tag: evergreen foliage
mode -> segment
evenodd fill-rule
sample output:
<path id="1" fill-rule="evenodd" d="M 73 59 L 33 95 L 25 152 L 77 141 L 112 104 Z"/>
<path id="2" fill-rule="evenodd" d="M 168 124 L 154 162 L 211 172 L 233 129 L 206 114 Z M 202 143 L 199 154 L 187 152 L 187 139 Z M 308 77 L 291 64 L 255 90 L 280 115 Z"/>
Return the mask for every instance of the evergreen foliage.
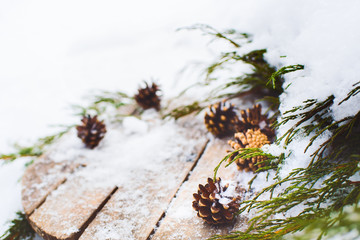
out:
<path id="1" fill-rule="evenodd" d="M 172 118 L 176 119 L 176 120 L 184 116 L 188 115 L 192 113 L 196 113 L 197 114 L 207 106 L 202 103 L 201 103 L 198 101 L 194 101 L 194 102 L 188 105 L 178 107 L 173 109 L 169 112 L 165 114 L 163 118 L 171 117 Z"/>
<path id="2" fill-rule="evenodd" d="M 278 71 L 265 60 L 264 55 L 267 49 L 261 49 L 242 54 L 240 50 L 242 45 L 251 42 L 251 35 L 244 33 L 240 33 L 232 29 L 221 32 L 207 25 L 195 25 L 187 29 L 202 31 L 206 35 L 212 36 L 213 40 L 218 39 L 228 42 L 232 48 L 232 51 L 225 52 L 220 54 L 217 61 L 206 68 L 204 81 L 199 86 L 207 86 L 218 79 L 214 75 L 226 67 L 235 66 L 238 64 L 246 64 L 251 66 L 253 72 L 245 74 L 241 73 L 228 79 L 223 83 L 215 87 L 208 95 L 206 99 L 201 100 L 197 100 L 190 104 L 176 108 L 165 114 L 165 117 L 169 116 L 176 119 L 194 112 L 197 113 L 202 110 L 211 103 L 220 99 L 228 99 L 246 96 L 250 94 L 255 95 L 264 101 L 269 102 L 273 110 L 277 110 L 279 103 L 278 97 L 284 90 L 282 85 L 284 80 L 281 75 L 287 72 L 300 70 L 304 68 L 302 65 L 296 65 L 283 68 Z M 179 96 L 184 95 L 183 91 Z M 198 86 L 198 84 L 192 86 Z"/>
<path id="3" fill-rule="evenodd" d="M 279 83 L 276 81 L 283 75 L 292 72 L 305 69 L 304 68 L 304 65 L 296 64 L 298 65 L 295 65 L 285 66 L 281 68 L 275 72 L 270 76 L 270 80 L 269 80 L 268 84 L 271 83 L 274 89 L 279 88 Z"/>
<path id="4" fill-rule="evenodd" d="M 111 108 L 118 109 L 122 107 L 127 105 L 134 104 L 133 98 L 122 92 L 114 92 L 104 91 L 99 94 L 94 96 L 89 106 L 85 107 L 77 105 L 72 105 L 75 110 L 75 115 L 81 116 L 85 116 L 89 114 L 94 112 L 98 115 L 104 114 Z M 71 125 L 67 126 L 62 126 L 64 129 L 59 132 L 55 134 L 38 139 L 36 143 L 30 146 L 24 146 L 17 144 L 14 145 L 15 151 L 16 152 L 4 154 L 0 154 L 0 160 L 5 160 L 5 162 L 13 161 L 21 157 L 38 157 L 42 155 L 46 149 L 46 147 L 50 145 L 70 130 L 70 129 L 76 125 Z M 117 121 L 123 118 L 125 116 L 121 114 L 116 114 L 115 116 L 111 116 L 113 121 Z M 140 111 L 139 109 L 135 109 L 135 113 Z M 33 160 L 32 160 L 27 164 L 31 164 Z"/>
<path id="5" fill-rule="evenodd" d="M 343 211 L 339 211 L 331 213 L 327 218 L 322 219 L 318 219 L 305 228 L 302 235 L 290 236 L 290 239 L 301 240 L 314 239 L 318 236 L 321 231 L 325 231 L 325 236 L 329 238 L 333 237 L 337 237 L 337 239 L 349 240 L 352 239 L 358 239 L 358 235 L 360 232 L 360 211 L 359 204 L 360 203 L 345 207 Z"/>
<path id="6" fill-rule="evenodd" d="M 285 113 L 276 126 L 285 124 L 291 121 L 295 122 L 284 135 L 277 139 L 277 144 L 283 143 L 285 147 L 298 136 L 312 136 L 305 150 L 305 153 L 316 139 L 326 131 L 331 132 L 331 137 L 322 143 L 317 150 L 311 154 L 312 160 L 306 168 L 295 169 L 282 179 L 277 173 L 274 178 L 275 183 L 263 189 L 252 199 L 242 203 L 239 214 L 252 211 L 258 213 L 249 222 L 249 228 L 244 232 L 235 232 L 225 236 L 215 236 L 211 239 L 280 239 L 285 235 L 309 228 L 317 227 L 317 231 L 311 233 L 316 235 L 316 239 L 320 239 L 331 231 L 332 226 L 341 226 L 345 207 L 357 204 L 360 199 L 360 183 L 352 181 L 351 178 L 359 173 L 360 152 L 358 147 L 360 143 L 360 110 L 356 115 L 347 117 L 338 121 L 333 121 L 331 114 L 331 107 L 334 103 L 334 96 L 329 96 L 326 100 L 319 102 L 313 99 L 305 101 L 304 105 L 296 107 Z M 240 157 L 247 157 L 260 155 L 269 157 L 266 169 L 272 168 L 278 164 L 277 171 L 281 169 L 281 163 L 287 157 L 283 154 L 279 156 L 271 156 L 258 149 L 243 149 Z M 357 82 L 345 99 L 339 103 L 340 105 L 351 98 L 358 92 Z M 298 206 L 302 211 L 295 216 L 290 215 L 290 211 Z M 267 200 L 260 200 L 265 193 L 269 193 L 271 197 Z M 229 153 L 215 169 L 215 175 L 221 163 L 227 160 Z M 280 215 L 286 218 L 276 218 Z M 279 188 L 285 184 L 286 188 Z M 340 217 L 333 217 L 334 213 Z"/>
<path id="7" fill-rule="evenodd" d="M 91 103 L 86 107 L 78 105 L 73 105 L 73 109 L 75 110 L 75 115 L 82 116 L 92 115 L 96 115 L 100 116 L 106 114 L 109 110 L 113 109 L 118 110 L 122 107 L 124 107 L 135 103 L 134 98 L 130 96 L 123 92 L 117 91 L 113 92 L 107 91 L 103 91 L 91 98 Z M 121 114 L 117 114 L 113 116 L 109 116 L 111 121 L 117 121 L 121 119 L 121 118 L 125 116 Z M 141 110 L 137 109 L 137 113 Z"/>
<path id="8" fill-rule="evenodd" d="M 81 116 L 93 112 L 100 114 L 104 114 L 111 108 L 118 109 L 127 105 L 134 104 L 133 98 L 122 92 L 111 92 L 105 91 L 100 94 L 95 95 L 91 103 L 88 107 L 76 106 L 72 106 L 78 111 L 74 114 Z M 27 166 L 33 163 L 34 159 L 35 159 L 43 154 L 49 146 L 75 126 L 74 124 L 69 126 L 63 126 L 65 129 L 53 135 L 39 138 L 35 144 L 31 146 L 20 146 L 19 144 L 15 144 L 16 152 L 5 154 L 0 154 L 0 160 L 4 160 L 4 163 L 10 162 L 22 157 L 34 157 L 25 165 Z M 33 239 L 34 235 L 34 231 L 28 223 L 25 215 L 21 212 L 17 212 L 17 218 L 11 221 L 12 225 L 7 230 L 4 235 L 1 236 L 1 240 L 14 240 Z M 121 120 L 125 115 L 118 114 L 114 116 L 110 116 L 115 120 Z M 135 109 L 135 113 L 140 111 Z"/>
<path id="9" fill-rule="evenodd" d="M 247 33 L 241 33 L 237 31 L 234 29 L 229 29 L 225 31 L 221 32 L 217 30 L 211 26 L 204 24 L 196 24 L 194 25 L 189 27 L 178 29 L 180 30 L 184 29 L 193 30 L 198 30 L 202 31 L 204 35 L 211 36 L 213 36 L 213 40 L 220 39 L 226 40 L 228 42 L 236 48 L 240 48 L 243 43 L 247 43 L 251 42 L 251 37 L 252 36 Z"/>
<path id="10" fill-rule="evenodd" d="M 16 213 L 17 217 L 11 221 L 11 224 L 8 230 L 1 236 L 0 237 L 1 240 L 30 240 L 34 239 L 35 233 L 34 231 L 28 222 L 26 217 L 25 214 L 20 211 Z"/>
<path id="11" fill-rule="evenodd" d="M 5 160 L 5 163 L 13 161 L 21 157 L 38 157 L 43 154 L 46 149 L 46 147 L 50 145 L 70 130 L 73 126 L 64 126 L 65 129 L 53 135 L 48 136 L 41 138 L 39 138 L 35 144 L 31 146 L 22 146 L 18 144 L 14 145 L 16 151 L 12 153 L 4 154 L 0 154 L 0 160 Z M 27 165 L 32 163 L 32 159 Z"/>

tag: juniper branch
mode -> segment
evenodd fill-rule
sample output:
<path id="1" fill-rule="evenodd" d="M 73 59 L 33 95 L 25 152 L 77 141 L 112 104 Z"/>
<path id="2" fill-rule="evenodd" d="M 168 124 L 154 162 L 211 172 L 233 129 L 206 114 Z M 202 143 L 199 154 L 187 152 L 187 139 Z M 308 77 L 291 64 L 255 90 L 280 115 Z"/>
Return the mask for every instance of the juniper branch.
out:
<path id="1" fill-rule="evenodd" d="M 69 126 L 64 126 L 63 125 L 64 129 L 57 133 L 49 136 L 43 137 L 38 139 L 36 143 L 31 146 L 22 146 L 18 144 L 13 145 L 15 146 L 16 152 L 5 154 L 0 154 L 0 160 L 5 160 L 5 162 L 10 162 L 16 160 L 17 158 L 24 157 L 37 157 L 41 156 L 44 152 L 47 146 L 49 146 L 66 133 L 74 126 L 72 125 Z M 32 161 L 27 164 L 31 164 Z"/>
<path id="2" fill-rule="evenodd" d="M 360 91 L 360 86 L 358 86 L 356 85 L 359 85 L 360 83 L 360 81 L 354 84 L 353 85 L 355 88 L 350 91 L 345 99 L 344 99 L 338 104 L 340 105 L 344 102 L 351 98 L 352 97 L 357 95 Z M 355 86 L 357 86 L 356 88 Z"/>
<path id="3" fill-rule="evenodd" d="M 241 40 L 246 40 L 246 42 L 251 42 L 250 37 L 251 37 L 249 34 L 245 33 L 240 33 L 233 29 L 230 29 L 223 32 L 221 32 L 210 26 L 205 24 L 195 24 L 195 25 L 188 27 L 177 29 L 180 30 L 184 29 L 191 30 L 201 30 L 204 34 L 212 36 L 219 39 L 223 39 L 227 41 L 233 45 L 234 47 L 239 48 L 241 47 L 240 43 L 235 42 L 233 38 Z M 234 37 L 232 38 L 229 37 Z"/>
<path id="4" fill-rule="evenodd" d="M 267 84 L 269 84 L 271 83 L 273 88 L 275 89 L 277 84 L 277 80 L 279 77 L 288 73 L 304 69 L 304 65 L 296 64 L 298 65 L 291 65 L 283 67 L 278 70 L 271 75 L 270 79 Z"/>
<path id="5" fill-rule="evenodd" d="M 35 234 L 34 230 L 32 228 L 28 222 L 26 217 L 25 214 L 20 211 L 16 213 L 17 217 L 11 221 L 11 225 L 10 226 L 0 238 L 2 240 L 31 240 L 34 238 Z"/>
<path id="6" fill-rule="evenodd" d="M 320 218 L 325 221 L 321 223 L 325 228 L 321 228 L 314 238 L 321 239 L 331 228 L 339 223 L 339 219 L 329 217 L 335 212 L 343 212 L 345 207 L 360 202 L 360 184 L 350 179 L 360 172 L 359 162 L 360 158 L 358 147 L 360 143 L 360 111 L 353 116 L 347 117 L 337 122 L 329 121 L 330 109 L 335 99 L 331 96 L 324 101 L 319 103 L 315 100 L 305 101 L 303 106 L 298 106 L 287 112 L 287 116 L 283 120 L 281 125 L 291 120 L 296 121 L 290 132 L 285 133 L 291 138 L 296 136 L 299 132 L 316 133 L 309 143 L 310 144 L 325 131 L 332 131 L 332 136 L 320 146 L 318 150 L 313 153 L 317 160 L 310 163 L 309 167 L 295 169 L 284 178 L 275 177 L 275 183 L 263 189 L 253 198 L 242 203 L 239 214 L 253 210 L 257 211 L 257 215 L 249 221 L 250 225 L 245 232 L 235 232 L 225 236 L 215 236 L 211 239 L 263 239 L 271 236 L 271 240 L 280 238 L 291 232 L 301 231 L 310 225 L 318 223 Z M 297 215 L 279 219 L 274 216 L 286 213 L 298 206 L 303 206 L 301 212 Z M 266 200 L 259 200 L 266 193 L 271 193 L 271 197 Z M 283 184 L 288 184 L 287 188 L 277 191 Z M 356 91 L 352 90 L 347 94 L 353 96 Z M 278 157 L 278 161 L 282 161 L 284 157 Z"/>

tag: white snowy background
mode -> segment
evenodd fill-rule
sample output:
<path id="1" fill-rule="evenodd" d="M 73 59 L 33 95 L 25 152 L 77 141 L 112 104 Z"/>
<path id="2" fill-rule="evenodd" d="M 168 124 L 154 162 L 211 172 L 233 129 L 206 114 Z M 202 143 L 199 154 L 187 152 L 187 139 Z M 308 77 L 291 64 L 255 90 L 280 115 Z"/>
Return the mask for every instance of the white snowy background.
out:
<path id="1" fill-rule="evenodd" d="M 360 2 L 356 0 L 339 1 L 333 0 L 305 0 L 298 2 L 283 0 L 220 0 L 181 0 L 167 1 L 163 0 L 105 1 L 76 0 L 50 1 L 45 0 L 23 1 L 0 0 L 0 153 L 10 152 L 13 142 L 30 143 L 43 136 L 56 132 L 50 125 L 78 123 L 79 119 L 72 115 L 71 104 L 86 104 L 85 97 L 97 90 L 119 90 L 133 94 L 141 82 L 153 78 L 161 85 L 165 95 L 170 96 L 200 78 L 200 73 L 214 58 L 221 51 L 216 44 L 207 44 L 210 40 L 197 32 L 175 30 L 199 23 L 208 24 L 218 29 L 234 28 L 254 35 L 254 41 L 243 50 L 267 48 L 269 52 L 266 56 L 270 63 L 276 66 L 295 64 L 305 64 L 306 70 L 288 76 L 287 81 L 293 85 L 281 97 L 282 101 L 281 110 L 286 110 L 309 98 L 325 99 L 329 94 L 335 94 L 337 103 L 344 97 L 354 83 L 360 80 L 360 29 L 357 25 L 360 21 Z M 23 171 L 26 158 L 0 167 L 0 234 L 7 229 L 7 221 L 14 217 L 16 211 L 21 209 L 19 180 Z M 351 115 L 358 111 L 359 97 L 333 110 L 335 120 Z M 297 166 L 291 158 L 284 174 Z"/>

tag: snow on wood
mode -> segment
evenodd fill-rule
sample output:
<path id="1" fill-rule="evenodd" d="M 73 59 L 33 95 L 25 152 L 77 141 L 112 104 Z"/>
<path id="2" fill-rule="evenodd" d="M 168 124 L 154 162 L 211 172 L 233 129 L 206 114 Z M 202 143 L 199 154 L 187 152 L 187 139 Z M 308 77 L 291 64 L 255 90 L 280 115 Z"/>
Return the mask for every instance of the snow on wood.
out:
<path id="1" fill-rule="evenodd" d="M 39 159 L 26 170 L 22 179 L 22 203 L 25 213 L 29 215 L 38 207 L 43 203 L 48 195 L 49 194 L 66 180 L 66 176 L 73 171 L 79 165 L 75 163 L 55 162 L 45 156 Z"/>
<path id="2" fill-rule="evenodd" d="M 224 156 L 229 148 L 225 141 L 216 139 L 210 143 L 190 176 L 188 181 L 183 184 L 168 210 L 164 218 L 161 222 L 152 239 L 152 240 L 169 239 L 167 240 L 184 239 L 206 239 L 216 234 L 226 234 L 230 232 L 234 229 L 239 230 L 244 228 L 245 224 L 245 218 L 240 216 L 239 215 L 234 223 L 226 226 L 212 226 L 208 224 L 202 219 L 196 216 L 196 212 L 192 209 L 193 193 L 197 192 L 198 186 L 200 184 L 205 184 L 208 177 L 213 177 L 214 171 L 213 173 L 214 168 Z M 236 172 L 233 165 L 227 168 L 220 168 L 218 175 L 220 177 L 224 180 L 229 179 L 233 179 Z"/>
<path id="3" fill-rule="evenodd" d="M 142 171 L 133 174 L 127 184 L 119 186 L 119 190 L 114 195 L 109 202 L 85 231 L 80 239 L 147 239 L 162 216 L 176 192 L 185 179 L 191 169 L 199 156 L 193 155 L 194 159 L 190 161 L 183 161 L 177 157 L 163 163 L 165 171 Z M 201 149 L 207 141 L 197 143 L 197 155 L 201 154 Z M 141 179 L 147 180 L 139 180 L 139 175 L 141 175 Z M 184 154 L 190 149 L 185 149 Z"/>
<path id="4" fill-rule="evenodd" d="M 37 232 L 45 239 L 78 239 L 78 235 L 81 234 L 82 228 L 86 226 L 87 223 L 106 200 L 109 195 L 115 190 L 115 187 L 97 188 L 84 188 L 78 187 L 84 184 L 83 179 L 73 179 L 67 181 L 49 196 L 46 200 L 29 218 L 30 223 Z"/>
<path id="5" fill-rule="evenodd" d="M 163 121 L 157 113 L 153 111 L 144 112 L 141 120 L 134 118 L 127 118 L 123 125 L 109 125 L 108 133 L 98 147 L 94 150 L 86 149 L 73 131 L 63 137 L 50 153 L 34 164 L 27 172 L 23 182 L 23 202 L 26 207 L 29 220 L 34 229 L 45 239 L 78 239 L 81 235 L 81 239 L 147 239 L 163 215 L 172 199 L 191 170 L 196 164 L 208 141 L 197 119 L 190 119 L 178 121 Z"/>

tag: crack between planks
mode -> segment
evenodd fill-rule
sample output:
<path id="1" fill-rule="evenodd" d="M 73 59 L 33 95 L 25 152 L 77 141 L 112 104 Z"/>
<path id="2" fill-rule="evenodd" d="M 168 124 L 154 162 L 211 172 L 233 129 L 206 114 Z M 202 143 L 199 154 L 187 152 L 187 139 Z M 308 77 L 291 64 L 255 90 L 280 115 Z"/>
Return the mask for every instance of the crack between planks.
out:
<path id="1" fill-rule="evenodd" d="M 147 240 L 151 240 L 152 238 L 155 234 L 157 230 L 160 226 L 162 220 L 166 217 L 166 213 L 169 208 L 172 204 L 173 201 L 176 197 L 179 191 L 185 182 L 187 182 L 190 176 L 200 160 L 201 159 L 209 144 L 210 141 L 209 138 L 201 149 L 199 153 L 195 159 L 193 166 L 191 168 L 184 179 L 181 183 L 175 194 L 173 195 L 172 199 L 165 210 L 164 211 L 157 222 L 154 228 L 147 238 Z"/>
<path id="2" fill-rule="evenodd" d="M 49 195 L 54 191 L 55 191 L 62 185 L 67 181 L 67 178 L 64 179 L 58 183 L 55 187 L 49 190 L 49 191 L 41 200 L 31 211 L 27 216 L 29 217 L 33 214 L 35 210 L 41 207 L 46 200 Z"/>
<path id="3" fill-rule="evenodd" d="M 39 208 L 43 205 L 50 194 L 55 191 L 62 185 L 65 183 L 70 175 L 74 174 L 79 167 L 86 167 L 86 165 L 82 164 L 80 164 L 74 168 L 69 172 L 67 176 L 52 187 L 48 192 L 31 211 L 29 214 L 26 214 L 29 219 L 32 214 L 33 214 L 35 210 Z"/>
<path id="4" fill-rule="evenodd" d="M 81 229 L 70 238 L 76 240 L 79 239 L 86 229 L 96 217 L 97 215 L 103 208 L 106 204 L 116 192 L 119 188 L 116 186 L 112 191 L 103 201 L 98 207 L 90 216 L 80 228 Z"/>

